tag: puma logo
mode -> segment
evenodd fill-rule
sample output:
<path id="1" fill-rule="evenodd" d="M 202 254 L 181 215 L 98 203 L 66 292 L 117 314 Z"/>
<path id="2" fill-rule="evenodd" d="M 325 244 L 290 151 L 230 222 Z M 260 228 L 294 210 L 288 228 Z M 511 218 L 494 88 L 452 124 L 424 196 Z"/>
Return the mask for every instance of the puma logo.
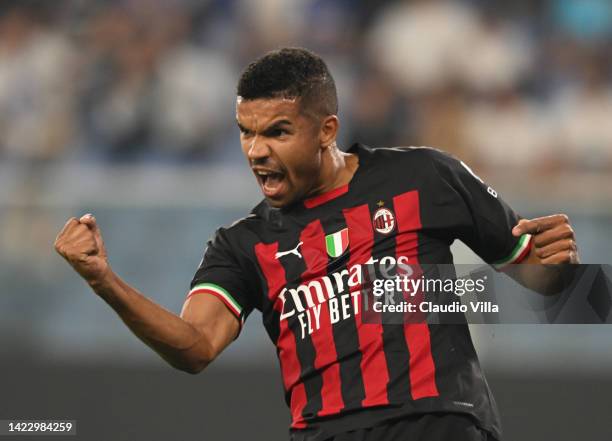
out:
<path id="1" fill-rule="evenodd" d="M 298 249 L 303 243 L 304 242 L 299 242 L 296 246 L 296 247 L 290 250 L 282 252 L 278 252 L 275 254 L 275 258 L 278 259 L 281 257 L 291 254 L 295 254 L 298 258 L 302 259 L 302 256 L 298 250 Z"/>

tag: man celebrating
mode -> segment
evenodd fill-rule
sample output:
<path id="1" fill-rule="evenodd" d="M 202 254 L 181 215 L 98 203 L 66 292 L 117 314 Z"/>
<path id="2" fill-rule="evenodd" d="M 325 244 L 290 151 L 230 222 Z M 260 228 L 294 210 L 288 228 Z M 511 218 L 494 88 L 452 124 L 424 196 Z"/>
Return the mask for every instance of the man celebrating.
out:
<path id="1" fill-rule="evenodd" d="M 362 322 L 358 285 L 361 265 L 382 262 L 395 264 L 452 263 L 451 242 L 461 239 L 487 262 L 500 268 L 513 263 L 578 263 L 573 231 L 565 214 L 523 221 L 462 162 L 431 148 L 371 148 L 357 144 L 344 153 L 335 145 L 338 127 L 336 86 L 323 60 L 307 50 L 291 48 L 271 52 L 248 66 L 238 82 L 236 113 L 242 149 L 265 197 L 247 217 L 226 228 L 217 230 L 194 277 L 180 317 L 155 304 L 119 278 L 110 267 L 101 234 L 92 214 L 69 220 L 55 242 L 56 249 L 139 337 L 174 367 L 192 373 L 200 372 L 238 336 L 243 322 L 254 308 L 261 311 L 265 328 L 277 348 L 287 400 L 292 415 L 291 434 L 292 440 L 483 440 L 500 438 L 500 425 L 495 404 L 482 373 L 466 325 L 372 324 Z M 531 272 L 531 283 L 544 290 L 554 284 L 556 272 L 548 265 Z M 511 275 L 525 283 L 530 280 L 518 270 Z"/>

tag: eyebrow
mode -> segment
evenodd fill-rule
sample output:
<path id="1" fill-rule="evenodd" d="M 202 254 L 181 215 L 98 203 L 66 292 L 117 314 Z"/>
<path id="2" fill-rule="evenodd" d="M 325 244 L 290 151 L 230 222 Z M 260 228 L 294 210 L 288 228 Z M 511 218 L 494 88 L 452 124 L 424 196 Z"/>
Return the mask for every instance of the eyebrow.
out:
<path id="1" fill-rule="evenodd" d="M 240 130 L 244 132 L 248 131 L 248 129 L 243 126 L 240 122 L 236 121 L 237 125 Z"/>
<path id="2" fill-rule="evenodd" d="M 262 133 L 269 133 L 269 132 L 280 128 L 287 125 L 290 126 L 292 125 L 291 121 L 287 119 L 283 119 L 278 121 L 277 121 L 272 124 L 263 130 Z M 239 122 L 237 120 L 237 124 L 240 130 L 244 132 L 250 132 L 251 130 L 245 127 Z"/>

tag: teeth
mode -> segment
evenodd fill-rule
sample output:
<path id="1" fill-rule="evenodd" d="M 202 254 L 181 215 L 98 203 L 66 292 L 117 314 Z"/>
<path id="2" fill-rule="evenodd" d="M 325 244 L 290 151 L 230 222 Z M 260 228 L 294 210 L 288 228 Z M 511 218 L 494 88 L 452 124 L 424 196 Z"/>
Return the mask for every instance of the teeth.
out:
<path id="1" fill-rule="evenodd" d="M 256 174 L 262 177 L 276 175 L 280 175 L 280 173 L 279 172 L 265 171 L 256 171 Z"/>

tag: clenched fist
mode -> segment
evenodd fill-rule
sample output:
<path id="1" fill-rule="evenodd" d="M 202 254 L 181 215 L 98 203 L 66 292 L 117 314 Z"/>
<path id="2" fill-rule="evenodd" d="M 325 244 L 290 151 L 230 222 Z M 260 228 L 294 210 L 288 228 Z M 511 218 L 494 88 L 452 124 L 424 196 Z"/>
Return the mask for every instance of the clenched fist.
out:
<path id="1" fill-rule="evenodd" d="M 532 252 L 537 263 L 548 264 L 580 264 L 575 235 L 568 218 L 565 214 L 557 214 L 549 216 L 537 218 L 529 220 L 523 219 L 513 228 L 512 233 L 518 237 L 527 233 L 532 235 L 533 239 L 533 247 Z"/>
<path id="2" fill-rule="evenodd" d="M 68 261 L 68 263 L 91 285 L 101 282 L 110 270 L 106 252 L 103 241 L 94 216 L 90 214 L 86 214 L 79 219 L 75 218 L 69 219 L 57 237 L 54 245 L 57 252 Z"/>

